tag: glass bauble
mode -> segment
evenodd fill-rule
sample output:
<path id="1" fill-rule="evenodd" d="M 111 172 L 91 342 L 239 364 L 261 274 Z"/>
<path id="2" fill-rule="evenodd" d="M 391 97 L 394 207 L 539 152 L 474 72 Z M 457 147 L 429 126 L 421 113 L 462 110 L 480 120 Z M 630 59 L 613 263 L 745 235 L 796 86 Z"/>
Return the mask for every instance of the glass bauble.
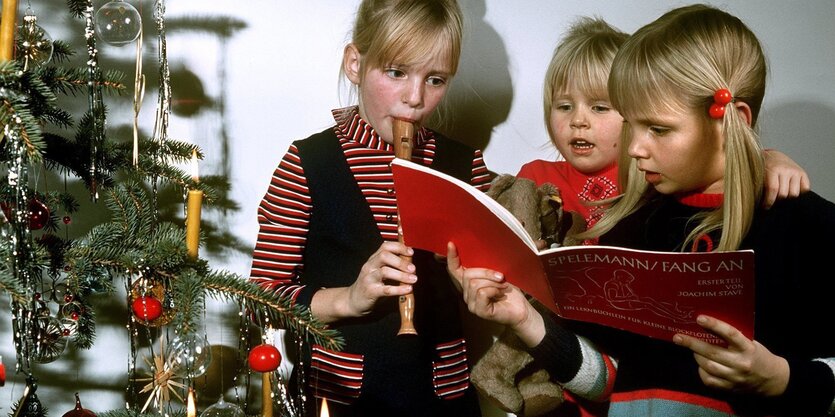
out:
<path id="1" fill-rule="evenodd" d="M 130 4 L 122 0 L 114 0 L 105 4 L 98 9 L 95 15 L 95 25 L 98 36 L 102 41 L 115 46 L 122 46 L 131 43 L 137 39 L 142 29 L 141 16 L 137 10 Z"/>
<path id="2" fill-rule="evenodd" d="M 48 206 L 35 198 L 31 198 L 28 203 L 29 227 L 32 230 L 40 230 L 45 226 L 50 218 L 50 212 Z"/>
<path id="3" fill-rule="evenodd" d="M 28 389 L 24 390 L 25 395 L 18 406 L 17 410 L 14 414 L 15 417 L 43 417 L 45 414 L 45 410 L 36 393 L 37 387 L 35 380 L 31 377 L 28 377 L 26 384 Z"/>
<path id="4" fill-rule="evenodd" d="M 202 412 L 200 413 L 199 417 L 245 417 L 245 414 L 241 408 L 234 404 L 225 402 L 222 397 L 218 402 L 208 407 Z"/>
<path id="5" fill-rule="evenodd" d="M 19 26 L 15 43 L 17 50 L 17 59 L 24 62 L 25 68 L 31 68 L 46 64 L 50 61 L 54 50 L 53 41 L 51 37 L 42 27 L 37 24 L 37 18 L 29 9 L 23 18 L 24 24 Z"/>
<path id="6" fill-rule="evenodd" d="M 42 363 L 49 363 L 58 359 L 65 349 L 67 344 L 67 340 L 64 336 L 64 327 L 60 320 L 54 317 L 46 315 L 40 315 L 37 319 L 37 325 L 34 343 L 34 350 L 32 358 L 35 362 Z"/>
<path id="7" fill-rule="evenodd" d="M 212 360 L 211 347 L 206 337 L 193 334 L 192 335 L 178 336 L 170 342 L 170 347 L 168 351 L 172 356 L 172 365 L 175 375 L 183 377 L 192 378 L 202 375 L 207 371 Z"/>

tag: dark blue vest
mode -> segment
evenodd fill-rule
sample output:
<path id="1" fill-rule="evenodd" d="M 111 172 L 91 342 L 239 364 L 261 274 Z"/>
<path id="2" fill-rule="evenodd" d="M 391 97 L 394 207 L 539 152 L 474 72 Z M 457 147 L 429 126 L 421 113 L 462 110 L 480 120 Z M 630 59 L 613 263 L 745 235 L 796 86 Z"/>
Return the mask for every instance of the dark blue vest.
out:
<path id="1" fill-rule="evenodd" d="M 426 410 L 435 408 L 431 404 L 438 402 L 433 415 L 447 415 L 442 409 L 466 399 L 464 408 L 456 407 L 458 415 L 479 414 L 472 388 L 464 398 L 456 400 L 439 400 L 433 388 L 433 361 L 439 360 L 435 346 L 462 338 L 460 311 L 461 295 L 452 285 L 444 264 L 437 262 L 431 253 L 417 250 L 413 259 L 417 268 L 418 282 L 414 287 L 416 336 L 396 336 L 400 323 L 397 297 L 390 297 L 377 305 L 374 312 L 365 317 L 341 321 L 333 326 L 345 338 L 344 352 L 364 355 L 363 385 L 359 403 L 392 404 L 404 403 L 399 410 Z M 383 242 L 369 206 L 353 176 L 337 138 L 331 128 L 296 143 L 312 201 L 312 209 L 301 280 L 306 286 L 296 301 L 308 305 L 317 288 L 350 286 L 356 279 L 362 266 Z M 472 174 L 473 149 L 436 134 L 436 150 L 432 167 L 467 182 Z"/>

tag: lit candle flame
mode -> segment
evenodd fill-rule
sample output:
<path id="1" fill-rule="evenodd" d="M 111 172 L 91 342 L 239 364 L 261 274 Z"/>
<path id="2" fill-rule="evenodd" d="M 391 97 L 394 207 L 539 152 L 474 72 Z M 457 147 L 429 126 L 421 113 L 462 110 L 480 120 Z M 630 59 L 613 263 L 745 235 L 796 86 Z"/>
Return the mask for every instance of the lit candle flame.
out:
<path id="1" fill-rule="evenodd" d="M 323 398 L 320 413 L 320 417 L 329 417 L 329 411 L 326 398 Z"/>
<path id="2" fill-rule="evenodd" d="M 188 393 L 187 408 L 187 417 L 196 417 L 196 410 L 194 394 L 193 388 L 189 387 Z"/>
<path id="3" fill-rule="evenodd" d="M 191 163 L 192 178 L 194 182 L 199 182 L 198 167 L 198 160 L 196 154 L 196 150 L 193 150 L 192 154 Z"/>

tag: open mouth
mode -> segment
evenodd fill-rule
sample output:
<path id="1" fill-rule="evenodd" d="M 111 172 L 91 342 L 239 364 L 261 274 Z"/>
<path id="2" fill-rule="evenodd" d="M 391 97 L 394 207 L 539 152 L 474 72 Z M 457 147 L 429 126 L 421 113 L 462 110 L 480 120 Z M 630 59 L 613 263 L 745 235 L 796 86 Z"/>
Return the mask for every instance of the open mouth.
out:
<path id="1" fill-rule="evenodd" d="M 595 145 L 583 139 L 575 139 L 570 142 L 570 146 L 577 149 L 590 149 L 594 148 Z"/>

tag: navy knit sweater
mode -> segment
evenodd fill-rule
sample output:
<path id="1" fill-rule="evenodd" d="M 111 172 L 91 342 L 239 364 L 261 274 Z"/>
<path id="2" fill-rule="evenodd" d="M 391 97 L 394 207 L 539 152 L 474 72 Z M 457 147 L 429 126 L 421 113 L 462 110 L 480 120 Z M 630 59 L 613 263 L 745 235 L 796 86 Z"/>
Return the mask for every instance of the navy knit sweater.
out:
<path id="1" fill-rule="evenodd" d="M 778 201 L 771 209 L 758 211 L 751 229 L 740 247 L 755 250 L 756 292 L 755 338 L 773 353 L 789 360 L 791 372 L 788 388 L 780 398 L 766 398 L 708 388 L 701 382 L 692 352 L 667 341 L 656 340 L 601 326 L 571 322 L 561 327 L 546 317 L 546 338 L 530 353 L 568 387 L 585 396 L 611 400 L 609 416 L 717 416 L 740 415 L 822 416 L 832 412 L 835 395 L 835 343 L 830 335 L 835 317 L 831 304 L 835 286 L 832 269 L 828 262 L 835 251 L 835 205 L 810 191 L 797 198 Z M 623 220 L 600 239 L 600 244 L 661 251 L 677 251 L 693 224 L 687 220 L 693 215 L 707 208 L 685 204 L 673 197 L 660 196 Z"/>

